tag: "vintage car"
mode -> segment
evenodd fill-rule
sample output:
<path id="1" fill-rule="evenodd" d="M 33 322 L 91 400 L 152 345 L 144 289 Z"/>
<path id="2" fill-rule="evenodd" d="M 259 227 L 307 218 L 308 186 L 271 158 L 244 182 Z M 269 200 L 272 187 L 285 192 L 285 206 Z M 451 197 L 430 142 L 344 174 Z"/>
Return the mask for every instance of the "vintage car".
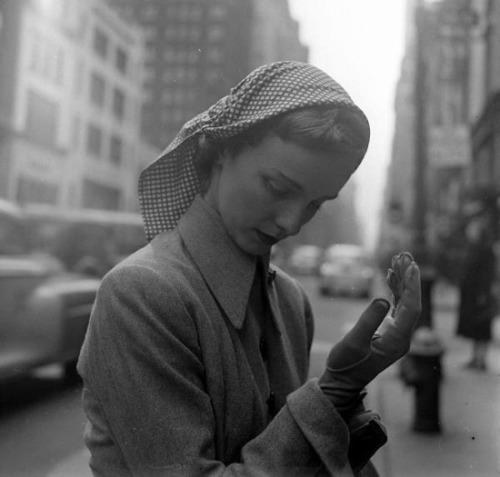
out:
<path id="1" fill-rule="evenodd" d="M 316 275 L 320 266 L 322 257 L 323 251 L 320 247 L 313 245 L 298 245 L 292 252 L 288 262 L 288 266 L 291 273 L 301 275 Z"/>
<path id="2" fill-rule="evenodd" d="M 24 220 L 22 210 L 7 201 L 0 200 L 0 383 L 7 378 L 23 375 L 43 365 L 57 363 L 62 365 L 67 374 L 75 376 L 75 365 L 86 331 L 91 310 L 100 281 L 74 272 L 68 272 L 56 258 L 37 250 Z"/>
<path id="3" fill-rule="evenodd" d="M 370 297 L 375 276 L 375 270 L 370 258 L 361 246 L 353 244 L 334 244 L 325 251 L 323 262 L 319 269 L 319 290 L 321 295 L 344 295 L 356 297 Z"/>

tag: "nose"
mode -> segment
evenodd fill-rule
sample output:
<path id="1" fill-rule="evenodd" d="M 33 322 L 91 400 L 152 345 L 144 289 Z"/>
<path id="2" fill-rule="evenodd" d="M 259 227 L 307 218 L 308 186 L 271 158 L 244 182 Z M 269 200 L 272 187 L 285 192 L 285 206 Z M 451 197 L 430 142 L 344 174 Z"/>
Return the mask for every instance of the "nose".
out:
<path id="1" fill-rule="evenodd" d="M 300 206 L 292 204 L 288 204 L 287 206 L 282 208 L 277 212 L 274 220 L 276 225 L 280 230 L 280 234 L 285 237 L 290 236 L 297 234 L 300 230 L 303 224 L 303 212 Z"/>

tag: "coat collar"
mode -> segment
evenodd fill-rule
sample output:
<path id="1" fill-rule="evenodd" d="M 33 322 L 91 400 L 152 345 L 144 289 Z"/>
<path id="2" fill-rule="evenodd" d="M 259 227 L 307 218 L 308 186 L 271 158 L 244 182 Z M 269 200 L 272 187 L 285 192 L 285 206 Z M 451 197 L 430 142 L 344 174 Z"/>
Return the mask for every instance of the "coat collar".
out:
<path id="1" fill-rule="evenodd" d="M 242 327 L 245 318 L 250 292 L 255 274 L 256 257 L 243 252 L 228 235 L 223 225 L 220 215 L 204 200 L 198 195 L 188 210 L 181 219 L 178 225 L 179 232 L 187 248 L 200 272 L 214 295 L 233 325 L 238 329 Z M 264 261 L 267 268 L 268 260 Z"/>

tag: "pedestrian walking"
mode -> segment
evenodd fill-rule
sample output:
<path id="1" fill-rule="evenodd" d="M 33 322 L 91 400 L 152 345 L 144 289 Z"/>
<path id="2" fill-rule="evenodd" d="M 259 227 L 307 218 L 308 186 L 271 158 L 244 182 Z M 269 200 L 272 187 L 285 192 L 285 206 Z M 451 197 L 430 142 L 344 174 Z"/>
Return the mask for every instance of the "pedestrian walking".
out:
<path id="1" fill-rule="evenodd" d="M 469 368 L 483 371 L 487 369 L 487 357 L 489 345 L 491 341 L 493 320 L 496 312 L 496 301 L 494 291 L 495 275 L 496 269 L 494 247 L 494 235 L 487 217 L 480 215 L 472 218 L 466 227 L 466 244 L 460 282 L 460 298 L 458 319 L 457 334 L 471 340 L 472 344 L 470 360 L 464 365 Z"/>
<path id="2" fill-rule="evenodd" d="M 369 124 L 364 114 L 339 84 L 318 68 L 304 63 L 288 61 L 265 65 L 252 72 L 211 108 L 187 122 L 159 159 L 145 169 L 139 180 L 139 195 L 149 244 L 115 267 L 102 279 L 78 365 L 84 383 L 83 404 L 89 421 L 84 439 L 91 453 L 90 466 L 95 476 L 175 476 L 252 475 L 256 476 L 377 475 L 369 460 L 386 438 L 379 416 L 362 406 L 366 385 L 407 351 L 420 308 L 419 269 L 407 254 L 395 259 L 392 286 L 398 298 L 395 315 L 381 334 L 374 335 L 391 307 L 385 299 L 373 300 L 352 330 L 333 346 L 321 379 L 307 379 L 314 324 L 310 304 L 300 284 L 279 269 L 268 266 L 271 246 L 296 232 L 313 217 L 324 202 L 335 198 L 363 159 L 369 142 Z"/>

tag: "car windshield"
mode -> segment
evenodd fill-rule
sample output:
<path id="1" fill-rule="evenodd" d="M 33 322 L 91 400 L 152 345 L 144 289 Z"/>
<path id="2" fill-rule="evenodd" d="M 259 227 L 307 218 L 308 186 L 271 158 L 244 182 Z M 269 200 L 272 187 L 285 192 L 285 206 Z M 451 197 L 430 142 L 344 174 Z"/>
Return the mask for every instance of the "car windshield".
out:
<path id="1" fill-rule="evenodd" d="M 330 262 L 334 262 L 338 263 L 354 265 L 362 265 L 366 263 L 366 258 L 363 252 L 359 247 L 353 246 L 334 246 L 327 251 L 326 256 L 326 260 Z"/>
<path id="2" fill-rule="evenodd" d="M 364 265 L 364 261 L 362 257 L 342 256 L 332 256 L 330 259 L 331 262 L 334 262 L 340 265 L 347 266 L 360 266 Z"/>

